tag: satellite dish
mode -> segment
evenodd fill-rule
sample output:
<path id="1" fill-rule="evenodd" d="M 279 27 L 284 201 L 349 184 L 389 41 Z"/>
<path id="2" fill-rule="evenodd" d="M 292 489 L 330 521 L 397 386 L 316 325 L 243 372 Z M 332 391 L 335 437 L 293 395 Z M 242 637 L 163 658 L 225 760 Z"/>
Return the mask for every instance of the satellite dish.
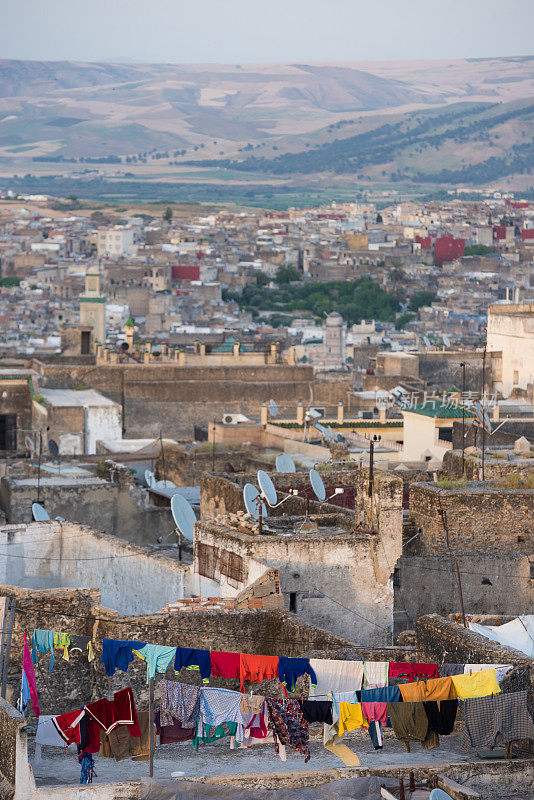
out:
<path id="1" fill-rule="evenodd" d="M 295 473 L 296 469 L 295 465 L 291 457 L 284 453 L 276 457 L 276 469 L 278 473 Z"/>
<path id="2" fill-rule="evenodd" d="M 31 437 L 27 435 L 25 438 L 25 446 L 29 453 L 33 455 L 35 451 L 35 445 L 33 440 L 32 437 Z"/>
<path id="3" fill-rule="evenodd" d="M 54 439 L 50 439 L 48 443 L 49 452 L 52 457 L 52 459 L 57 459 L 59 455 L 59 448 L 56 441 Z"/>
<path id="4" fill-rule="evenodd" d="M 442 337 L 444 343 L 446 347 L 450 347 L 451 345 L 451 343 L 449 337 L 445 334 L 443 334 Z"/>
<path id="5" fill-rule="evenodd" d="M 276 402 L 272 399 L 269 402 L 269 409 L 272 416 L 277 416 L 279 412 L 278 409 Z"/>
<path id="6" fill-rule="evenodd" d="M 327 441 L 334 441 L 335 439 L 334 435 L 331 430 L 317 421 L 313 421 L 312 426 L 316 428 L 323 436 Z"/>
<path id="7" fill-rule="evenodd" d="M 271 507 L 275 506 L 277 502 L 277 495 L 275 487 L 271 478 L 264 470 L 258 470 L 257 477 L 262 495 Z"/>
<path id="8" fill-rule="evenodd" d="M 423 340 L 425 345 L 427 348 L 431 348 L 431 345 L 429 340 L 427 336 L 423 336 Z"/>
<path id="9" fill-rule="evenodd" d="M 34 521 L 44 522 L 45 521 L 50 521 L 50 516 L 42 505 L 38 503 L 34 502 L 32 505 L 32 512 Z"/>
<path id="10" fill-rule="evenodd" d="M 128 351 L 129 347 L 129 346 L 128 342 L 122 342 L 121 346 L 120 344 L 121 349 L 125 352 Z"/>
<path id="11" fill-rule="evenodd" d="M 146 469 L 144 475 L 145 481 L 148 488 L 153 488 L 155 484 L 155 479 L 154 474 L 150 470 Z"/>
<path id="12" fill-rule="evenodd" d="M 257 488 L 252 483 L 247 483 L 243 490 L 243 497 L 246 509 L 255 519 L 259 519 L 259 511 L 257 498 L 261 496 Z M 267 510 L 263 502 L 261 504 L 263 517 L 267 517 Z"/>
<path id="13" fill-rule="evenodd" d="M 64 518 L 60 516 L 56 516 L 55 519 L 55 521 L 61 521 L 59 522 L 66 521 L 65 518 Z"/>
<path id="14" fill-rule="evenodd" d="M 323 415 L 321 412 L 314 408 L 309 408 L 306 412 L 306 416 L 310 419 L 318 419 L 322 417 Z"/>
<path id="15" fill-rule="evenodd" d="M 162 489 L 175 488 L 175 483 L 169 480 L 161 480 L 159 481 L 154 481 L 153 485 L 154 486 L 150 488 L 158 489 Z"/>
<path id="16" fill-rule="evenodd" d="M 324 501 L 326 497 L 326 492 L 324 484 L 322 479 L 318 472 L 314 469 L 310 469 L 309 476 L 312 488 L 316 496 L 320 501 Z"/>
<path id="17" fill-rule="evenodd" d="M 193 541 L 194 525 L 196 518 L 194 510 L 185 498 L 179 494 L 174 494 L 171 500 L 171 510 L 175 524 L 180 531 L 184 538 Z"/>

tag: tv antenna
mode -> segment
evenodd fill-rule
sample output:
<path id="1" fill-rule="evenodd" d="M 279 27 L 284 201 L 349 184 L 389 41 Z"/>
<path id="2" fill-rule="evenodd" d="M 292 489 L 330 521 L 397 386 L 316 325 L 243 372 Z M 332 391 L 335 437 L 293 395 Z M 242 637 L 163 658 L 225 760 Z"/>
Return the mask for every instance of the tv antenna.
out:
<path id="1" fill-rule="evenodd" d="M 182 550 L 182 536 L 189 541 L 193 542 L 194 534 L 194 525 L 196 521 L 196 516 L 192 507 L 186 499 L 181 494 L 175 494 L 171 499 L 171 511 L 179 536 L 178 546 L 179 554 L 179 559 L 181 562 Z"/>
<path id="2" fill-rule="evenodd" d="M 295 464 L 293 460 L 289 455 L 284 453 L 277 456 L 275 464 L 278 473 L 295 473 L 296 469 Z"/>
<path id="3" fill-rule="evenodd" d="M 32 513 L 34 521 L 41 522 L 50 521 L 50 517 L 48 513 L 44 507 L 40 503 L 34 502 L 32 505 Z"/>

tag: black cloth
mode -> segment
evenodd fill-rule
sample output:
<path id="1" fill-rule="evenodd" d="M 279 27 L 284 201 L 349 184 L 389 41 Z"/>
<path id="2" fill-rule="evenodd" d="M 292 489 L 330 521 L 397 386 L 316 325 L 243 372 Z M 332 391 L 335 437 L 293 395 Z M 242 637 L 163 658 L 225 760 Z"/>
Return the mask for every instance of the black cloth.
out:
<path id="1" fill-rule="evenodd" d="M 423 703 L 429 724 L 429 730 L 439 735 L 448 735 L 452 734 L 457 714 L 458 699 L 435 702 L 437 701 L 428 701 Z"/>
<path id="2" fill-rule="evenodd" d="M 451 677 L 464 674 L 464 664 L 461 664 L 445 662 L 442 666 L 439 671 L 440 677 Z"/>
<path id="3" fill-rule="evenodd" d="M 83 652 L 87 650 L 89 642 L 91 641 L 91 637 L 87 636 L 77 635 L 70 635 L 70 641 L 69 650 L 79 649 Z"/>
<path id="4" fill-rule="evenodd" d="M 299 703 L 305 720 L 309 723 L 317 722 L 321 723 L 325 723 L 329 725 L 333 725 L 332 706 L 332 701 L 320 701 L 300 700 Z"/>

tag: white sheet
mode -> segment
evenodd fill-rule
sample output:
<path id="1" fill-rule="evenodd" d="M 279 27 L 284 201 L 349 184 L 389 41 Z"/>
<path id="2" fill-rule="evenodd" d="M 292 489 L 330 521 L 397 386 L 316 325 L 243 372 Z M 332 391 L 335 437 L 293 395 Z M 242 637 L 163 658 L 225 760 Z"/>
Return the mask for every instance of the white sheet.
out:
<path id="1" fill-rule="evenodd" d="M 530 657 L 534 658 L 534 615 L 523 615 L 509 622 L 499 626 L 488 626 L 470 622 L 469 628 L 487 638 L 506 646 L 513 648 Z"/>

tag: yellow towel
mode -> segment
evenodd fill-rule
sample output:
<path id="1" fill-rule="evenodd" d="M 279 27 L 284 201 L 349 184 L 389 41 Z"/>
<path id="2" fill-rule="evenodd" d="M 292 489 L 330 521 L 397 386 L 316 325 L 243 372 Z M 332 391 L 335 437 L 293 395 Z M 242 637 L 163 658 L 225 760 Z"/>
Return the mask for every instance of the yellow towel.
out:
<path id="1" fill-rule="evenodd" d="M 368 727 L 368 723 L 363 715 L 361 703 L 356 704 L 352 703 L 341 702 L 339 705 L 339 726 L 338 730 L 340 738 L 343 735 L 344 731 L 351 731 L 361 727 Z"/>
<path id="2" fill-rule="evenodd" d="M 70 645 L 70 635 L 63 633 L 54 632 L 54 649 L 63 649 L 63 658 L 69 662 L 69 654 L 68 649 Z"/>
<path id="3" fill-rule="evenodd" d="M 478 698 L 488 696 L 492 694 L 499 694 L 501 691 L 496 677 L 495 668 L 488 670 L 483 670 L 470 674 L 465 674 L 452 677 L 452 681 L 459 699 Z"/>

